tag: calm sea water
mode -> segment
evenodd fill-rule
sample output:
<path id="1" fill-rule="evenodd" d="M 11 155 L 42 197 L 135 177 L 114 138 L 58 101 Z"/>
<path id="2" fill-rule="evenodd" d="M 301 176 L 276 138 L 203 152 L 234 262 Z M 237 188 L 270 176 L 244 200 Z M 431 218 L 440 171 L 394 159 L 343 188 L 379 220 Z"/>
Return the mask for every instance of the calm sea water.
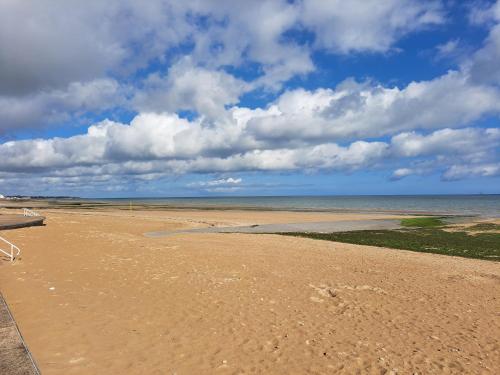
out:
<path id="1" fill-rule="evenodd" d="M 259 208 L 293 210 L 333 210 L 374 211 L 395 211 L 424 212 L 448 214 L 473 215 L 479 215 L 500 217 L 500 195 L 427 195 L 412 196 L 407 195 L 403 196 L 311 196 L 235 197 L 168 198 L 128 198 L 102 199 L 102 201 L 115 202 L 119 201 L 126 202 L 130 201 L 137 204 L 168 205 L 174 207 L 197 208 Z"/>

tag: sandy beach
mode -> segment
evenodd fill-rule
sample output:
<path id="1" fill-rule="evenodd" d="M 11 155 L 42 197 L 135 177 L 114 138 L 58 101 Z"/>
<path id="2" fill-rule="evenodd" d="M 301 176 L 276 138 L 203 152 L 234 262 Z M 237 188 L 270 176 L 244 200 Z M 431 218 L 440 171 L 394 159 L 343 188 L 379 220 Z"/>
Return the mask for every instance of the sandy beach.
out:
<path id="1" fill-rule="evenodd" d="M 0 262 L 0 288 L 35 359 L 43 374 L 329 374 L 496 374 L 500 368 L 500 263 L 493 262 L 265 234 L 207 233 L 185 233 L 162 238 L 146 238 L 145 232 L 222 226 L 365 219 L 398 217 L 393 215 L 294 212 L 173 210 L 165 211 L 107 210 L 42 210 L 47 225 L 1 232 L 22 249 L 22 258 L 13 263 Z"/>

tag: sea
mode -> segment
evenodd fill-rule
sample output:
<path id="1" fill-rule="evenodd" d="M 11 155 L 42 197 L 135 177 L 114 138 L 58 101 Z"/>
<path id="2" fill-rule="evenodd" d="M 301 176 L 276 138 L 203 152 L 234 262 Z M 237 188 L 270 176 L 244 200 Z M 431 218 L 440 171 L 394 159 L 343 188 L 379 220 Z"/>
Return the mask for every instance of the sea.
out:
<path id="1" fill-rule="evenodd" d="M 366 212 L 400 212 L 434 214 L 465 215 L 475 215 L 491 217 L 500 217 L 500 194 L 486 195 L 392 195 L 328 196 L 246 196 L 204 197 L 144 198 L 122 198 L 98 199 L 106 202 L 138 204 L 167 206 L 175 208 L 220 209 L 233 209 L 237 208 L 246 209 L 292 210 L 301 211 L 343 211 Z"/>

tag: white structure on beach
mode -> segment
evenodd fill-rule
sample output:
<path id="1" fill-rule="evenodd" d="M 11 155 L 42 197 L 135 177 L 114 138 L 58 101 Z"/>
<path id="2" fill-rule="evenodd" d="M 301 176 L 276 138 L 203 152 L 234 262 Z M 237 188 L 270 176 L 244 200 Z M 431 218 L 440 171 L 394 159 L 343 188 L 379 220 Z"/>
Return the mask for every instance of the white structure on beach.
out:
<path id="1" fill-rule="evenodd" d="M 5 199 L 5 196 L 1 194 L 0 195 L 0 199 Z"/>

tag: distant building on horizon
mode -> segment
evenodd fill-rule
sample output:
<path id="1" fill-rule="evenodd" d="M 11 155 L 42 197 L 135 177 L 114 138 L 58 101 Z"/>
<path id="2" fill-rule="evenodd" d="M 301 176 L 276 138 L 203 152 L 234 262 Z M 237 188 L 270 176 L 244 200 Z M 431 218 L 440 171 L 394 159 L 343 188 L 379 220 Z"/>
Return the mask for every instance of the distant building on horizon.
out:
<path id="1" fill-rule="evenodd" d="M 0 199 L 5 199 L 5 196 L 1 194 L 0 195 Z"/>

